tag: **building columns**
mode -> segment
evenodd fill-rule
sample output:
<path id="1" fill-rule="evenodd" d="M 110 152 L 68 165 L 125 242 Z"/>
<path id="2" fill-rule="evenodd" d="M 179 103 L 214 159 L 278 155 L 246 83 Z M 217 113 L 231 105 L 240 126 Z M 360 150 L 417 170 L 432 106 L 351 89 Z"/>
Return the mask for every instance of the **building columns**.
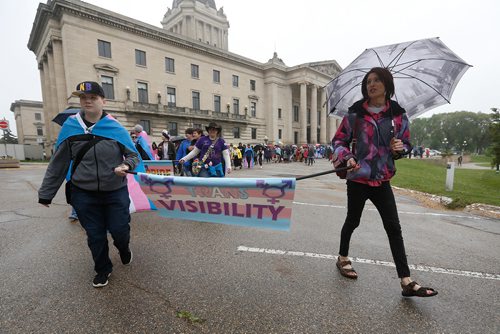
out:
<path id="1" fill-rule="evenodd" d="M 315 144 L 317 143 L 318 120 L 317 113 L 318 113 L 317 102 L 317 91 L 318 87 L 316 85 L 312 85 L 311 88 L 311 122 L 310 127 L 311 131 L 310 136 L 311 136 L 310 141 L 310 143 Z"/>
<path id="2" fill-rule="evenodd" d="M 299 143 L 296 144 L 303 144 L 307 143 L 307 85 L 305 82 L 301 82 L 303 83 L 300 83 L 300 98 L 299 121 L 300 126 L 299 139 Z"/>
<path id="3" fill-rule="evenodd" d="M 337 121 L 336 117 L 330 117 L 328 118 L 329 122 L 329 129 L 328 133 L 329 137 L 329 141 L 330 143 L 332 139 L 336 132 L 337 128 Z"/>
<path id="4" fill-rule="evenodd" d="M 322 90 L 321 88 L 320 99 L 320 142 L 324 144 L 325 143 L 329 143 L 330 139 L 328 138 L 327 137 L 327 114 L 325 100 L 326 102 L 326 90 L 324 87 Z"/>

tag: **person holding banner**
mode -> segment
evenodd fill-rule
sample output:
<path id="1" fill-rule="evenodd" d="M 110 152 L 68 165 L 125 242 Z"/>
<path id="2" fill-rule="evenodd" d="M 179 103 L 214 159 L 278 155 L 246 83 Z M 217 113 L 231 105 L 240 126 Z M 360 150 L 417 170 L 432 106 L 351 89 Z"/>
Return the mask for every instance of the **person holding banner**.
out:
<path id="1" fill-rule="evenodd" d="M 75 115 L 68 118 L 63 125 L 56 143 L 56 149 L 47 169 L 41 186 L 38 192 L 40 203 L 48 208 L 70 169 L 69 180 L 66 184 L 66 201 L 75 208 L 81 225 L 86 231 L 88 244 L 95 264 L 94 268 L 97 274 L 93 280 L 93 287 L 99 288 L 107 285 L 113 266 L 109 256 L 107 233 L 110 233 L 118 250 L 122 264 L 129 265 L 132 260 L 132 253 L 129 246 L 130 238 L 130 217 L 129 210 L 130 202 L 127 184 L 126 172 L 134 170 L 140 163 L 140 157 L 128 132 L 118 121 L 103 111 L 105 102 L 104 91 L 98 83 L 88 81 L 78 84 L 73 95 L 80 98 L 81 111 Z"/>
<path id="2" fill-rule="evenodd" d="M 364 77 L 361 85 L 362 99 L 356 102 L 350 107 L 347 115 L 343 119 L 332 141 L 334 147 L 333 161 L 339 165 L 343 162 L 348 166 L 354 166 L 346 175 L 340 176 L 347 179 L 347 216 L 341 231 L 339 256 L 336 265 L 342 276 L 355 280 L 358 276 L 348 257 L 350 239 L 355 229 L 359 226 L 361 217 L 365 204 L 368 199 L 374 204 L 382 219 L 384 228 L 388 236 L 390 247 L 398 275 L 401 281 L 402 295 L 407 296 L 429 297 L 438 294 L 434 289 L 421 286 L 411 279 L 402 233 L 395 200 L 389 180 L 396 174 L 395 161 L 411 150 L 409 127 L 409 122 L 404 109 L 395 101 L 391 99 L 395 92 L 393 77 L 388 68 L 374 67 Z"/>
<path id="3" fill-rule="evenodd" d="M 222 127 L 214 122 L 210 122 L 206 128 L 208 135 L 199 138 L 191 152 L 179 160 L 179 163 L 182 164 L 196 157 L 200 157 L 199 162 L 199 171 L 195 171 L 193 163 L 193 174 L 202 177 L 223 177 L 231 172 L 231 165 L 228 147 L 223 138 L 221 137 Z"/>

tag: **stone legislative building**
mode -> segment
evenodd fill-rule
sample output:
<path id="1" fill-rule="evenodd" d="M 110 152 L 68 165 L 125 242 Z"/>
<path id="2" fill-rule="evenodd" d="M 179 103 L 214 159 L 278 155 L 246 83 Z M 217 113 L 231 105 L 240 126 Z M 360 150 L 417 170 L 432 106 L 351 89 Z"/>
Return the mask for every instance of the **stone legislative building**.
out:
<path id="1" fill-rule="evenodd" d="M 49 156 L 61 126 L 49 121 L 66 108 L 79 106 L 79 99 L 70 95 L 78 83 L 87 79 L 103 84 L 107 101 L 105 111 L 113 115 L 128 129 L 139 123 L 157 142 L 163 129 L 167 129 L 174 135 L 182 135 L 187 127 L 203 127 L 214 120 L 222 125 L 224 138 L 231 143 L 280 143 L 285 144 L 328 143 L 336 129 L 336 119 L 328 117 L 324 104 L 326 100 L 324 87 L 341 69 L 335 60 L 308 63 L 289 67 L 275 53 L 267 63 L 261 63 L 230 52 L 228 42 L 229 22 L 222 8 L 217 8 L 214 0 L 173 0 L 172 8 L 168 8 L 162 19 L 160 28 L 78 0 L 50 0 L 45 4 L 40 2 L 27 47 L 36 55 L 42 87 L 45 148 Z"/>

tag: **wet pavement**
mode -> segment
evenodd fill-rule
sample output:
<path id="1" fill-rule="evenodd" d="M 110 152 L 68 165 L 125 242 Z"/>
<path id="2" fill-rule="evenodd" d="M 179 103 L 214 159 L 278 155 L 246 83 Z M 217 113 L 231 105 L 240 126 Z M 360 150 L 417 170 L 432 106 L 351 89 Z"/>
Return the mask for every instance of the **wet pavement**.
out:
<path id="1" fill-rule="evenodd" d="M 404 333 L 500 333 L 500 220 L 481 217 L 468 213 L 424 208 L 412 197 L 396 194 L 409 263 L 413 265 L 412 277 L 423 285 L 433 286 L 440 294 L 432 298 L 403 298 L 401 294 L 387 239 L 378 214 L 371 203 L 367 203 L 360 226 L 353 235 L 350 254 L 360 279 L 352 281 L 341 276 L 334 265 L 339 244 L 339 234 L 345 215 L 345 183 L 331 174 L 297 182 L 291 231 L 284 232 L 161 218 L 150 212 L 133 214 L 131 223 L 134 260 L 130 266 L 121 265 L 117 251 L 111 246 L 111 258 L 115 265 L 108 287 L 97 289 L 92 287 L 93 265 L 85 234 L 79 224 L 69 222 L 70 207 L 65 203 L 62 187 L 50 209 L 37 204 L 37 192 L 47 165 L 32 164 L 16 169 L 0 170 L 1 189 L 0 198 L 0 333 Z M 319 160 L 312 168 L 300 163 L 264 165 L 264 169 L 236 170 L 231 177 L 261 177 L 300 176 L 328 170 L 330 166 L 325 160 Z"/>

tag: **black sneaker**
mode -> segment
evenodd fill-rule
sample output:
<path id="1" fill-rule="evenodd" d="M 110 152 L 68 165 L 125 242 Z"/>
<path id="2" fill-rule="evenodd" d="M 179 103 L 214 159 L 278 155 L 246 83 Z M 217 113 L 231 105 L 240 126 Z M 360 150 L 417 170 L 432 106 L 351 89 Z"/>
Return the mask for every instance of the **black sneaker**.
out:
<path id="1" fill-rule="evenodd" d="M 106 286 L 108 283 L 108 277 L 112 274 L 110 273 L 102 273 L 96 275 L 93 281 L 93 287 L 98 288 Z"/>
<path id="2" fill-rule="evenodd" d="M 133 255 L 130 249 L 129 248 L 127 252 L 120 252 L 120 256 L 122 264 L 124 265 L 128 265 L 132 262 L 133 256 Z"/>

